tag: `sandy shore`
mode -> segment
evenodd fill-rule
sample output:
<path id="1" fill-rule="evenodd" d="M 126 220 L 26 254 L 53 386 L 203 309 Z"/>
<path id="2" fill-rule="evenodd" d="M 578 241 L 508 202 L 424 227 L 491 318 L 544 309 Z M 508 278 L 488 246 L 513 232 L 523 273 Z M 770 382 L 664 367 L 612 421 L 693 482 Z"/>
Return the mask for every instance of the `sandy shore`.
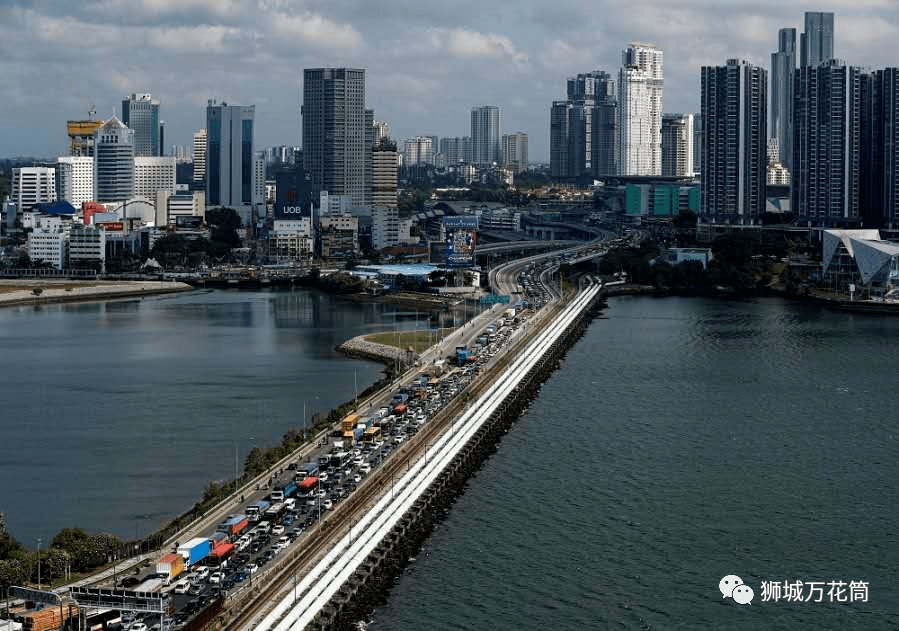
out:
<path id="1" fill-rule="evenodd" d="M 31 304 L 42 304 L 58 302 L 105 300 L 109 299 L 186 291 L 193 289 L 190 285 L 179 282 L 139 281 L 76 281 L 60 280 L 21 279 L 0 281 L 0 307 Z M 39 290 L 39 295 L 35 295 L 35 290 Z"/>

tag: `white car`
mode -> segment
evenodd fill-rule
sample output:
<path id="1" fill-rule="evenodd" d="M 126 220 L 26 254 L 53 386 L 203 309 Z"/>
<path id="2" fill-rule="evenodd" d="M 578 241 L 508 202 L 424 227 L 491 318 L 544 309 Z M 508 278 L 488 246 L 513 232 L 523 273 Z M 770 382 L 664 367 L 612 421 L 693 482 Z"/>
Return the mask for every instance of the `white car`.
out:
<path id="1" fill-rule="evenodd" d="M 224 573 L 220 571 L 216 571 L 209 576 L 209 584 L 216 584 L 221 583 L 224 578 Z"/>
<path id="2" fill-rule="evenodd" d="M 176 594 L 185 594 L 189 591 L 190 584 L 189 580 L 184 579 L 186 580 L 182 580 L 175 584 L 173 591 Z"/>
<path id="3" fill-rule="evenodd" d="M 197 580 L 201 580 L 205 579 L 209 576 L 210 570 L 208 567 L 202 566 L 194 568 L 193 575 L 193 579 Z"/>
<path id="4" fill-rule="evenodd" d="M 366 475 L 371 472 L 371 466 L 369 463 L 365 462 L 364 463 L 360 465 L 359 470 L 361 474 Z"/>
<path id="5" fill-rule="evenodd" d="M 331 499 L 324 499 L 322 502 L 322 508 L 326 510 L 328 510 L 332 509 L 333 505 L 333 503 Z"/>
<path id="6" fill-rule="evenodd" d="M 281 524 L 277 524 L 271 528 L 271 534 L 274 535 L 278 536 L 282 535 L 285 531 L 285 527 Z"/>
<path id="7" fill-rule="evenodd" d="M 134 623 L 129 627 L 129 631 L 148 631 L 148 626 L 144 623 L 139 621 Z"/>

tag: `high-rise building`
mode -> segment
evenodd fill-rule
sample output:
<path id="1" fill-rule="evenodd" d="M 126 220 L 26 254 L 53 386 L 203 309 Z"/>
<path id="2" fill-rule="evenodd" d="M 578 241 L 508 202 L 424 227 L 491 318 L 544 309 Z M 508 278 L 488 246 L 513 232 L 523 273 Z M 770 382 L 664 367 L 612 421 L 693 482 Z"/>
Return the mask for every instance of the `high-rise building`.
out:
<path id="1" fill-rule="evenodd" d="M 160 101 L 154 98 L 148 93 L 141 94 L 135 93 L 123 99 L 122 104 L 122 122 L 134 131 L 134 148 L 135 156 L 160 156 L 164 147 L 161 135 L 159 113 Z"/>
<path id="2" fill-rule="evenodd" d="M 375 147 L 385 139 L 389 139 L 390 135 L 390 125 L 385 121 L 373 121 L 374 130 L 373 143 Z"/>
<path id="3" fill-rule="evenodd" d="M 255 191 L 255 168 L 254 129 L 255 106 L 228 105 L 224 103 L 218 104 L 210 100 L 207 107 L 206 191 L 206 206 L 220 206 L 236 209 L 246 224 L 250 217 Z"/>
<path id="4" fill-rule="evenodd" d="M 619 156 L 618 167 L 622 175 L 661 175 L 661 123 L 664 91 L 663 72 L 663 51 L 653 45 L 635 42 L 622 52 L 622 65 L 619 75 L 619 128 Z"/>
<path id="5" fill-rule="evenodd" d="M 158 191 L 167 191 L 174 195 L 176 188 L 176 158 L 172 156 L 161 157 L 137 156 L 134 159 L 134 195 L 143 197 L 154 202 Z"/>
<path id="6" fill-rule="evenodd" d="M 521 132 L 503 135 L 503 163 L 515 173 L 525 172 L 528 168 L 528 134 Z"/>
<path id="7" fill-rule="evenodd" d="M 822 226 L 855 225 L 860 216 L 860 171 L 862 119 L 861 92 L 861 71 L 838 60 L 831 59 L 814 66 L 803 67 L 797 70 L 795 82 L 792 206 L 794 212 L 801 220 Z"/>
<path id="8" fill-rule="evenodd" d="M 434 148 L 431 136 L 418 136 L 404 141 L 404 147 L 403 166 L 410 167 L 420 165 L 432 165 L 434 162 Z"/>
<path id="9" fill-rule="evenodd" d="M 82 203 L 93 200 L 94 190 L 93 182 L 94 162 L 93 157 L 81 156 L 59 156 L 57 160 L 56 172 L 57 184 L 57 192 L 60 199 L 64 199 L 77 208 L 81 207 Z"/>
<path id="10" fill-rule="evenodd" d="M 501 118 L 501 112 L 499 106 L 485 105 L 471 108 L 471 134 L 473 155 L 472 160 L 475 164 L 487 166 L 501 163 L 501 135 L 502 131 Z"/>
<path id="11" fill-rule="evenodd" d="M 95 153 L 94 162 L 94 200 L 101 202 L 122 202 L 134 196 L 134 131 L 114 116 L 96 130 L 94 146 Z"/>
<path id="12" fill-rule="evenodd" d="M 767 74 L 764 69 L 732 58 L 725 66 L 703 67 L 701 71 L 701 110 L 703 129 L 701 172 L 700 213 L 715 220 L 741 224 L 750 224 L 760 219 L 766 208 L 766 176 Z"/>
<path id="13" fill-rule="evenodd" d="M 881 226 L 895 229 L 899 224 L 899 68 L 890 67 L 862 76 L 862 118 L 861 161 L 862 169 L 861 206 L 866 226 Z"/>
<path id="14" fill-rule="evenodd" d="M 693 114 L 665 113 L 662 119 L 661 137 L 662 147 L 662 176 L 671 177 L 689 177 L 693 175 L 693 155 L 694 151 L 693 140 Z"/>
<path id="15" fill-rule="evenodd" d="M 67 134 L 69 139 L 68 148 L 68 155 L 73 156 L 94 156 L 94 135 L 96 131 L 105 121 L 90 119 L 88 120 L 71 120 L 67 121 Z"/>
<path id="16" fill-rule="evenodd" d="M 554 178 L 580 177 L 586 173 L 595 177 L 617 174 L 617 126 L 618 122 L 615 84 L 607 72 L 597 71 L 580 74 L 567 80 L 567 100 L 554 102 L 551 111 L 550 132 L 551 173 Z"/>
<path id="17" fill-rule="evenodd" d="M 193 138 L 193 182 L 201 182 L 205 180 L 206 172 L 207 131 L 204 127 L 194 133 Z"/>
<path id="18" fill-rule="evenodd" d="M 396 208 L 398 204 L 397 195 L 398 171 L 398 154 L 396 145 L 387 138 L 383 138 L 373 149 L 372 156 L 373 173 L 372 178 L 372 208 Z"/>
<path id="19" fill-rule="evenodd" d="M 314 191 L 327 191 L 331 194 L 351 196 L 355 205 L 363 207 L 370 198 L 370 181 L 367 177 L 370 168 L 370 150 L 374 132 L 372 111 L 365 109 L 365 70 L 346 68 L 314 68 L 304 70 L 302 118 L 304 164 L 310 175 Z"/>
<path id="20" fill-rule="evenodd" d="M 36 204 L 57 201 L 56 176 L 55 168 L 49 167 L 35 167 L 25 167 L 13 168 L 11 186 L 11 200 L 16 206 L 19 213 L 30 210 Z"/>
<path id="21" fill-rule="evenodd" d="M 800 67 L 812 67 L 834 58 L 834 14 L 830 12 L 805 12 L 805 29 L 800 38 Z"/>
<path id="22" fill-rule="evenodd" d="M 792 123 L 792 118 L 794 75 L 796 67 L 796 28 L 784 28 L 779 30 L 778 39 L 778 51 L 771 54 L 771 99 L 770 136 L 777 139 L 779 150 L 777 160 L 789 169 L 792 163 L 792 142 L 793 138 Z"/>
<path id="23" fill-rule="evenodd" d="M 439 146 L 440 153 L 444 154 L 448 165 L 453 166 L 463 163 L 468 163 L 472 161 L 472 145 L 470 137 L 447 137 L 440 139 Z"/>
<path id="24" fill-rule="evenodd" d="M 693 154 L 693 171 L 694 175 L 699 175 L 701 167 L 701 151 L 703 135 L 703 126 L 702 115 L 698 113 L 694 113 L 693 120 L 693 145 L 694 149 Z"/>

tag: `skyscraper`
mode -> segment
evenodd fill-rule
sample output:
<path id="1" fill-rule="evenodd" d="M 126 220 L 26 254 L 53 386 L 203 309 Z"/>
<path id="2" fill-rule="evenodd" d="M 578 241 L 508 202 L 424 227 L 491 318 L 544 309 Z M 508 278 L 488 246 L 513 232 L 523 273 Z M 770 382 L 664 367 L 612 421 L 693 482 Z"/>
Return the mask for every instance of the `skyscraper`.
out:
<path id="1" fill-rule="evenodd" d="M 597 70 L 592 72 L 580 74 L 567 80 L 567 101 L 554 101 L 551 113 L 551 173 L 554 178 L 566 178 L 579 177 L 586 174 L 597 177 L 617 174 L 617 126 L 618 122 L 615 84 L 608 73 Z"/>
<path id="2" fill-rule="evenodd" d="M 473 162 L 478 165 L 488 166 L 494 163 L 501 164 L 501 132 L 502 128 L 501 121 L 501 112 L 499 106 L 485 105 L 471 108 L 471 135 L 473 150 Z"/>
<path id="3" fill-rule="evenodd" d="M 779 30 L 778 39 L 778 51 L 771 54 L 771 117 L 770 136 L 777 139 L 779 149 L 778 160 L 790 170 L 792 163 L 792 119 L 794 74 L 796 66 L 796 28 L 785 28 Z"/>
<path id="4" fill-rule="evenodd" d="M 250 219 L 255 189 L 255 171 L 254 126 L 255 106 L 228 105 L 210 100 L 207 105 L 206 120 L 207 138 L 206 161 L 206 201 L 208 206 L 220 206 L 236 209 L 245 223 Z"/>
<path id="5" fill-rule="evenodd" d="M 315 68 L 304 70 L 302 117 L 302 137 L 304 165 L 311 179 L 314 192 L 326 191 L 332 195 L 349 195 L 356 206 L 363 206 L 370 197 L 370 181 L 366 178 L 370 168 L 370 143 L 375 135 L 371 110 L 365 110 L 365 70 L 346 68 Z"/>
<path id="6" fill-rule="evenodd" d="M 372 181 L 372 208 L 397 208 L 398 155 L 397 147 L 390 139 L 385 137 L 373 148 L 372 155 L 373 172 Z"/>
<path id="7" fill-rule="evenodd" d="M 503 163 L 507 166 L 512 169 L 513 173 L 519 173 L 528 170 L 528 134 L 521 132 L 503 135 Z"/>
<path id="8" fill-rule="evenodd" d="M 765 210 L 766 200 L 766 172 L 767 74 L 764 69 L 732 58 L 725 66 L 703 67 L 701 71 L 701 110 L 703 129 L 701 172 L 700 214 L 720 221 L 743 224 L 752 223 L 759 219 Z"/>
<path id="9" fill-rule="evenodd" d="M 793 210 L 801 220 L 822 226 L 854 225 L 860 217 L 861 115 L 861 71 L 838 60 L 831 59 L 816 66 L 801 67 L 797 72 L 795 82 L 794 125 L 794 161 L 792 195 Z"/>
<path id="10" fill-rule="evenodd" d="M 812 67 L 834 58 L 834 14 L 830 12 L 805 12 L 805 30 L 800 39 L 801 67 Z"/>
<path id="11" fill-rule="evenodd" d="M 861 207 L 866 226 L 899 227 L 899 68 L 890 67 L 862 76 L 862 133 L 860 162 L 862 166 Z"/>
<path id="12" fill-rule="evenodd" d="M 134 131 L 114 116 L 95 131 L 94 152 L 94 185 L 95 189 L 94 200 L 101 202 L 119 202 L 127 200 L 134 195 Z"/>
<path id="13" fill-rule="evenodd" d="M 663 52 L 654 45 L 635 42 L 622 52 L 622 67 L 619 74 L 619 129 L 619 170 L 622 175 L 661 175 L 661 122 L 663 102 Z"/>
<path id="14" fill-rule="evenodd" d="M 206 128 L 201 128 L 193 134 L 193 182 L 200 182 L 204 181 L 206 176 L 206 161 L 207 139 L 207 132 Z"/>
<path id="15" fill-rule="evenodd" d="M 122 122 L 134 131 L 134 146 L 135 156 L 161 156 L 163 148 L 160 125 L 159 114 L 160 100 L 152 98 L 150 93 L 140 94 L 134 93 L 122 100 Z"/>
<path id="16" fill-rule="evenodd" d="M 671 177 L 688 177 L 693 175 L 693 157 L 694 149 L 693 114 L 665 113 L 662 119 L 661 137 L 662 141 L 662 176 Z"/>

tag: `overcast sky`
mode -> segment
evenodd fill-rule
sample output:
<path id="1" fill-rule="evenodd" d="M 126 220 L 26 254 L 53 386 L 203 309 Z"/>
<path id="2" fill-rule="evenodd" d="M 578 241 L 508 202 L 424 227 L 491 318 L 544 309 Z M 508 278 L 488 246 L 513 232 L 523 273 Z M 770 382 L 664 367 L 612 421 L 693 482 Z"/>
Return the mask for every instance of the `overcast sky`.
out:
<path id="1" fill-rule="evenodd" d="M 835 11 L 835 55 L 855 65 L 876 67 L 899 64 L 895 46 L 899 32 L 898 0 L 833 0 L 826 6 L 806 1 L 652 0 L 519 0 L 510 3 L 467 0 L 0 0 L 0 157 L 25 156 L 52 157 L 66 151 L 65 120 L 86 117 L 90 103 L 102 119 L 119 112 L 123 95 L 148 91 L 161 100 L 161 118 L 166 121 L 166 145 L 190 145 L 194 130 L 205 125 L 205 107 L 208 97 L 256 107 L 256 147 L 301 143 L 299 110 L 303 67 L 365 67 L 366 99 L 377 120 L 386 120 L 398 141 L 415 135 L 468 136 L 471 106 L 489 104 L 502 107 L 504 132 L 528 132 L 531 161 L 549 161 L 549 111 L 552 101 L 564 98 L 566 76 L 599 68 L 617 76 L 621 50 L 633 40 L 655 43 L 664 50 L 665 111 L 698 111 L 700 66 L 723 64 L 728 57 L 744 58 L 768 68 L 780 27 L 802 28 L 804 11 Z"/>

